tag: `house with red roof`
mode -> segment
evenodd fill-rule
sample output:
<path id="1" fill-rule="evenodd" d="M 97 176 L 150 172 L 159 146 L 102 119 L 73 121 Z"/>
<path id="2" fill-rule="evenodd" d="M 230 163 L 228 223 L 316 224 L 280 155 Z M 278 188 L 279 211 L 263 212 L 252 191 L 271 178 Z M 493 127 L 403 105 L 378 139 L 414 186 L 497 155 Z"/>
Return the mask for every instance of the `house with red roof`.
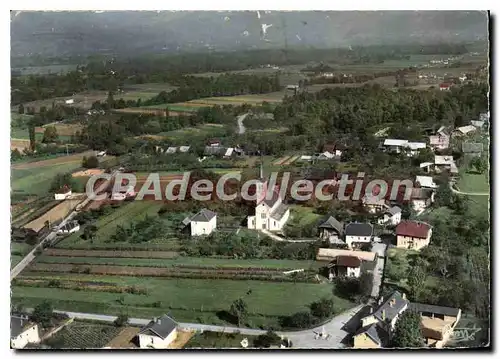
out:
<path id="1" fill-rule="evenodd" d="M 397 242 L 396 246 L 399 248 L 411 249 L 418 250 L 429 245 L 432 233 L 432 229 L 430 225 L 424 222 L 408 220 L 409 221 L 403 221 L 397 225 L 396 230 L 396 236 Z"/>
<path id="2" fill-rule="evenodd" d="M 451 84 L 445 83 L 441 83 L 439 86 L 440 91 L 449 91 L 451 87 Z"/>

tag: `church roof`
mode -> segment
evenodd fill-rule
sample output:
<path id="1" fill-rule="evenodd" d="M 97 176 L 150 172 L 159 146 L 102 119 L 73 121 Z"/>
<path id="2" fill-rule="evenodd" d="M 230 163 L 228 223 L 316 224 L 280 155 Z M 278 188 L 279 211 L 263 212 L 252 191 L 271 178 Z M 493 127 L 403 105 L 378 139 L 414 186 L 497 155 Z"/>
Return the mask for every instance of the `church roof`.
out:
<path id="1" fill-rule="evenodd" d="M 272 218 L 278 220 L 280 220 L 284 215 L 287 211 L 289 207 L 285 204 L 281 203 L 276 209 L 276 210 L 272 212 L 271 217 Z"/>

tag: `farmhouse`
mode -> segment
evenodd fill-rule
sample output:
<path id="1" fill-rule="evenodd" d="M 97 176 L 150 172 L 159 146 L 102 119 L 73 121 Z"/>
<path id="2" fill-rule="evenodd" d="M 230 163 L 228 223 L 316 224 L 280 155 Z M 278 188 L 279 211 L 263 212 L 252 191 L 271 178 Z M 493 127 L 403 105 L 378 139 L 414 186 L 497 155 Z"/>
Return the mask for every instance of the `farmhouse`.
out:
<path id="1" fill-rule="evenodd" d="M 419 250 L 424 247 L 429 245 L 432 233 L 432 229 L 430 225 L 426 223 L 417 221 L 402 221 L 396 228 L 396 238 L 397 242 L 396 247 L 401 248 Z"/>
<path id="2" fill-rule="evenodd" d="M 251 215 L 247 217 L 247 227 L 250 229 L 277 231 L 281 231 L 289 218 L 290 212 L 289 207 L 281 201 L 284 201 L 276 188 L 272 192 L 272 197 L 268 195 L 268 181 L 263 179 L 263 172 L 261 167 L 260 179 L 256 185 L 256 191 L 257 199 L 255 207 L 255 215 Z"/>
<path id="3" fill-rule="evenodd" d="M 434 151 L 447 149 L 449 147 L 450 137 L 445 131 L 445 127 L 443 126 L 438 129 L 436 135 L 433 135 L 429 136 L 429 140 L 430 146 Z"/>
<path id="4" fill-rule="evenodd" d="M 427 188 L 412 188 L 412 194 L 410 202 L 412 207 L 416 212 L 420 212 L 431 206 L 434 200 L 435 193 L 433 189 Z"/>
<path id="5" fill-rule="evenodd" d="M 408 140 L 393 139 L 385 139 L 383 145 L 389 152 L 396 153 L 400 153 L 407 146 L 408 142 Z"/>
<path id="6" fill-rule="evenodd" d="M 444 171 L 446 170 L 450 172 L 452 174 L 456 174 L 458 173 L 458 169 L 454 161 L 453 156 L 435 156 L 434 163 L 434 170 L 439 173 Z"/>
<path id="7" fill-rule="evenodd" d="M 80 226 L 78 222 L 79 221 L 71 221 L 67 223 L 58 230 L 58 233 L 64 234 L 68 234 L 76 232 L 80 230 Z"/>
<path id="8" fill-rule="evenodd" d="M 336 219 L 332 215 L 328 215 L 322 219 L 318 227 L 319 237 L 324 240 L 328 240 L 331 244 L 345 244 L 342 240 L 343 232 L 343 224 Z"/>
<path id="9" fill-rule="evenodd" d="M 179 150 L 181 153 L 186 153 L 190 150 L 190 146 L 181 146 L 180 145 Z"/>
<path id="10" fill-rule="evenodd" d="M 216 228 L 216 213 L 206 209 L 201 209 L 198 213 L 191 217 L 187 217 L 181 222 L 185 227 L 190 226 L 190 230 L 191 236 L 210 235 Z"/>
<path id="11" fill-rule="evenodd" d="M 451 87 L 451 84 L 443 83 L 442 82 L 439 86 L 440 91 L 449 91 Z"/>
<path id="12" fill-rule="evenodd" d="M 177 331 L 178 323 L 174 321 L 171 317 L 165 315 L 159 318 L 155 318 L 142 328 L 138 334 L 139 340 L 139 345 L 141 349 L 145 349 L 149 348 L 156 349 L 166 349 L 177 337 Z"/>
<path id="13" fill-rule="evenodd" d="M 397 206 L 393 206 L 385 212 L 381 218 L 379 218 L 378 223 L 382 225 L 385 224 L 395 225 L 399 224 L 401 220 L 401 216 L 402 212 L 401 208 Z"/>
<path id="14" fill-rule="evenodd" d="M 372 239 L 373 233 L 373 226 L 368 223 L 359 223 L 355 222 L 353 223 L 349 223 L 345 228 L 345 240 L 346 244 L 350 247 L 356 246 L 365 243 L 370 243 Z"/>
<path id="15" fill-rule="evenodd" d="M 361 267 L 362 261 L 358 257 L 354 256 L 337 256 L 329 265 L 329 275 L 330 279 L 337 277 L 354 277 L 359 278 L 361 273 Z"/>
<path id="16" fill-rule="evenodd" d="M 10 323 L 11 327 L 11 348 L 16 349 L 21 349 L 25 347 L 29 343 L 39 343 L 40 341 L 38 326 L 36 323 L 30 322 L 28 316 L 20 314 L 18 315 L 11 315 Z"/>
<path id="17" fill-rule="evenodd" d="M 430 347 L 441 348 L 444 346 L 451 336 L 461 316 L 461 311 L 459 308 L 455 308 L 432 305 L 417 303 L 410 303 L 409 309 L 421 314 L 421 323 L 422 333 L 425 339 L 425 344 Z"/>
<path id="18" fill-rule="evenodd" d="M 361 328 L 354 334 L 354 348 L 381 348 L 387 346 L 392 336 L 397 321 L 399 317 L 410 306 L 405 294 L 395 291 L 384 301 L 384 297 L 380 298 L 377 308 L 370 308 L 371 314 L 361 319 Z"/>
<path id="19" fill-rule="evenodd" d="M 479 120 L 471 120 L 471 125 L 479 129 L 482 129 L 484 127 L 485 123 L 485 121 Z"/>
<path id="20" fill-rule="evenodd" d="M 70 186 L 64 185 L 62 188 L 55 192 L 54 196 L 55 198 L 55 200 L 64 200 L 70 197 L 72 193 L 71 188 L 68 187 Z"/>

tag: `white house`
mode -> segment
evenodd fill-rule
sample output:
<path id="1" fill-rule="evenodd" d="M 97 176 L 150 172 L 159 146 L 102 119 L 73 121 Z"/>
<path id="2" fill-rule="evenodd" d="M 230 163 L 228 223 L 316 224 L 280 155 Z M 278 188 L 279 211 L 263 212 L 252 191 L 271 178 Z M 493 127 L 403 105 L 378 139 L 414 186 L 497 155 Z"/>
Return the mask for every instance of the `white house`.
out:
<path id="1" fill-rule="evenodd" d="M 354 222 L 348 224 L 345 228 L 344 232 L 345 234 L 345 240 L 346 244 L 350 247 L 356 246 L 360 244 L 369 243 L 372 241 L 373 231 L 373 226 L 368 223 L 360 223 Z"/>
<path id="2" fill-rule="evenodd" d="M 116 201 L 121 201 L 126 199 L 126 198 L 135 196 L 135 188 L 131 185 L 129 185 L 126 190 L 125 192 L 113 192 L 111 198 L 111 200 Z"/>
<path id="3" fill-rule="evenodd" d="M 410 157 L 412 157 L 418 154 L 420 150 L 426 148 L 426 143 L 420 142 L 408 142 L 406 145 L 406 149 L 408 150 L 408 154 L 406 154 Z"/>
<path id="4" fill-rule="evenodd" d="M 419 183 L 421 188 L 427 188 L 434 189 L 438 187 L 436 183 L 434 182 L 433 177 L 429 176 L 423 176 L 417 175 L 415 181 Z"/>
<path id="5" fill-rule="evenodd" d="M 96 154 L 98 158 L 99 157 L 105 157 L 106 155 L 106 151 L 101 151 Z"/>
<path id="6" fill-rule="evenodd" d="M 377 195 L 373 195 L 365 194 L 367 195 L 363 196 L 362 201 L 363 206 L 367 209 L 369 213 L 376 213 L 384 210 L 389 208 L 386 202 L 385 198 L 378 198 Z"/>
<path id="7" fill-rule="evenodd" d="M 425 188 L 412 188 L 412 194 L 410 202 L 412 207 L 416 212 L 420 212 L 431 206 L 434 200 L 435 193 L 433 189 Z"/>
<path id="8" fill-rule="evenodd" d="M 330 280 L 336 277 L 352 277 L 359 278 L 361 274 L 362 260 L 355 256 L 338 256 L 330 263 L 329 268 L 329 278 Z"/>
<path id="9" fill-rule="evenodd" d="M 290 211 L 287 205 L 283 203 L 283 200 L 280 195 L 278 190 L 273 190 L 271 197 L 267 190 L 268 186 L 267 181 L 263 179 L 262 170 L 261 168 L 261 178 L 256 186 L 257 199 L 255 209 L 255 215 L 251 215 L 247 217 L 247 227 L 250 229 L 277 231 L 281 231 L 285 225 L 290 215 Z"/>
<path id="10" fill-rule="evenodd" d="M 68 234 L 76 232 L 80 230 L 80 226 L 78 222 L 79 221 L 69 221 L 69 222 L 60 228 L 59 227 L 58 233 L 63 234 Z"/>
<path id="11" fill-rule="evenodd" d="M 186 226 L 190 225 L 191 236 L 210 235 L 216 228 L 216 222 L 217 220 L 216 213 L 206 209 L 202 209 L 196 214 L 190 218 L 188 217 L 184 219 L 182 223 Z"/>
<path id="12" fill-rule="evenodd" d="M 434 168 L 437 172 L 441 172 L 444 170 L 448 170 L 451 172 L 450 173 L 454 174 L 458 173 L 458 169 L 454 161 L 454 160 L 453 156 L 435 156 L 434 163 Z"/>
<path id="13" fill-rule="evenodd" d="M 65 104 L 73 104 L 74 103 L 74 99 L 67 99 L 69 100 L 65 100 Z"/>
<path id="14" fill-rule="evenodd" d="M 392 152 L 396 153 L 400 153 L 402 149 L 407 147 L 408 141 L 409 140 L 391 139 L 385 139 L 383 144 L 386 148 Z"/>
<path id="15" fill-rule="evenodd" d="M 429 140 L 430 146 L 433 150 L 443 150 L 448 148 L 449 147 L 450 137 L 445 131 L 445 127 L 441 126 L 438 130 L 435 135 L 433 135 L 429 136 Z"/>
<path id="16" fill-rule="evenodd" d="M 37 324 L 29 321 L 28 316 L 24 315 L 11 315 L 11 349 L 21 349 L 25 347 L 28 343 L 40 343 L 40 338 Z"/>
<path id="17" fill-rule="evenodd" d="M 159 318 L 155 318 L 139 331 L 138 335 L 139 339 L 139 345 L 141 349 L 166 349 L 177 337 L 177 333 L 178 323 L 174 321 L 170 316 L 165 315 Z"/>
<path id="18" fill-rule="evenodd" d="M 397 206 L 393 206 L 385 212 L 381 218 L 379 218 L 378 223 L 382 225 L 384 224 L 395 225 L 399 224 L 401 221 L 402 209 Z"/>
<path id="19" fill-rule="evenodd" d="M 166 151 L 167 154 L 172 154 L 177 152 L 177 147 L 168 147 Z"/>
<path id="20" fill-rule="evenodd" d="M 472 125 L 469 125 L 465 126 L 459 127 L 453 131 L 453 134 L 456 136 L 463 136 L 476 131 L 478 129 Z"/>
<path id="21" fill-rule="evenodd" d="M 185 153 L 189 151 L 190 150 L 190 146 L 181 146 L 180 145 L 179 150 L 181 153 Z"/>
<path id="22" fill-rule="evenodd" d="M 71 189 L 67 186 L 65 185 L 54 194 L 55 200 L 64 200 L 69 197 L 70 197 L 72 193 Z"/>

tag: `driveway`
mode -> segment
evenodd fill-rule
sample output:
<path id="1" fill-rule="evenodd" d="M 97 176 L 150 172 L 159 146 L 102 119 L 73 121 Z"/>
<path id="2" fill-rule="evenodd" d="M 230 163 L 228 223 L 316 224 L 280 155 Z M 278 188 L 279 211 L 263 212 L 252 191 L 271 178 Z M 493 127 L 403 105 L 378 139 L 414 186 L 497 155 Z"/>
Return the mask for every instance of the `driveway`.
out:
<path id="1" fill-rule="evenodd" d="M 374 298 L 378 298 L 382 281 L 383 271 L 385 263 L 385 255 L 387 247 L 386 243 L 380 242 L 373 242 L 372 252 L 377 253 L 377 261 L 374 268 L 373 273 L 373 282 L 371 296 Z"/>

